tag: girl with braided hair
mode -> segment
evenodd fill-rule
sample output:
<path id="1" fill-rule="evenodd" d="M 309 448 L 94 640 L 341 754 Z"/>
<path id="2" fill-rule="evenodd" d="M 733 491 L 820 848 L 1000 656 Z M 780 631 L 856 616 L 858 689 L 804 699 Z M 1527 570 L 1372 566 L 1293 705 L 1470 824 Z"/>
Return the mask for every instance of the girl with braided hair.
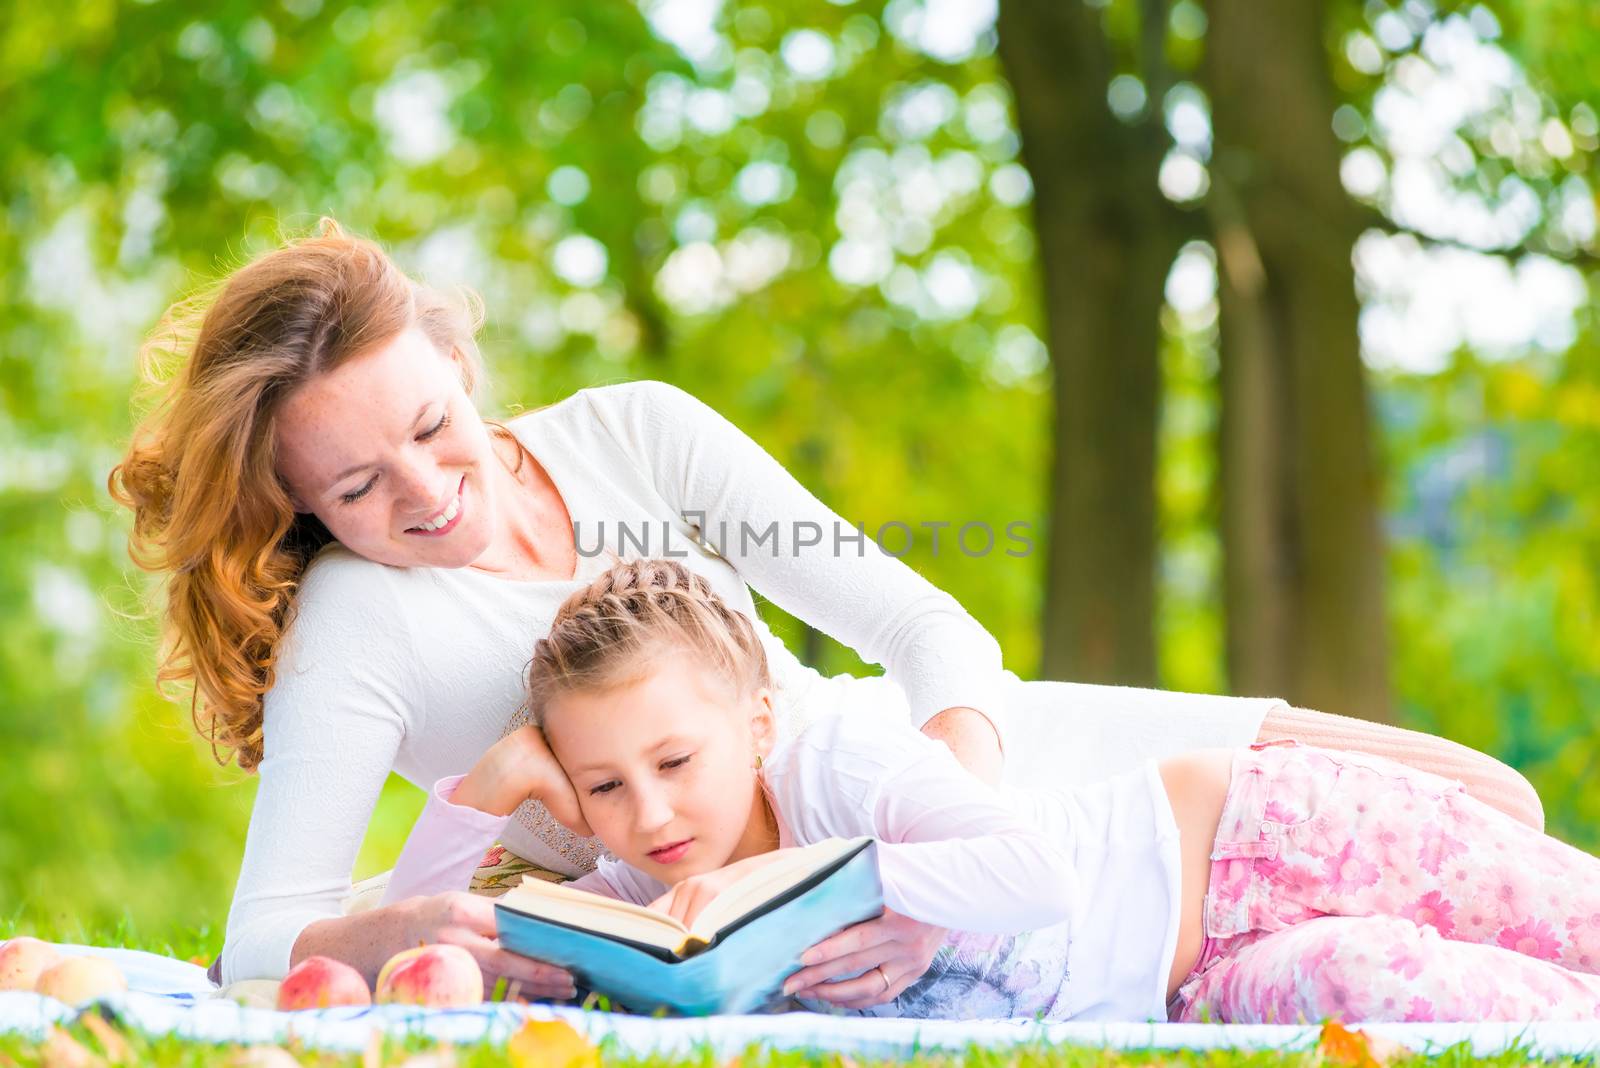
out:
<path id="1" fill-rule="evenodd" d="M 1074 791 L 997 791 L 966 773 L 946 749 L 897 720 L 834 716 L 815 721 L 791 741 L 778 739 L 765 652 L 747 620 L 680 563 L 648 559 L 619 564 L 564 603 L 527 668 L 527 721 L 466 773 L 438 781 L 390 882 L 391 899 L 459 887 L 517 806 L 568 789 L 609 854 L 575 887 L 661 910 L 688 924 L 726 886 L 791 849 L 832 837 L 875 837 L 885 907 L 946 931 L 927 971 L 889 970 L 861 956 L 843 979 L 805 966 L 785 983 L 804 1007 L 838 1006 L 885 1015 L 1113 1020 L 1212 1019 L 1223 1021 L 1600 1019 L 1600 862 L 1467 796 L 1459 784 L 1382 759 L 1291 744 L 1189 753 Z M 819 960 L 834 956 L 836 937 L 812 949 Z"/>

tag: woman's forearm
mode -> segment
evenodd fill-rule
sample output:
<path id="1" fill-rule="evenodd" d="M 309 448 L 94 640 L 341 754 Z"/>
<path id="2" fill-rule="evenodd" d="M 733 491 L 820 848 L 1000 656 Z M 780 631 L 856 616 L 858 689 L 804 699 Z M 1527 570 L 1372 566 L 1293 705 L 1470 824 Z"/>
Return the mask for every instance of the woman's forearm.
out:
<path id="1" fill-rule="evenodd" d="M 290 968 L 310 956 L 325 956 L 347 963 L 362 973 L 370 985 L 374 984 L 383 965 L 397 952 L 417 945 L 421 940 L 414 936 L 417 898 L 352 914 L 314 921 L 302 930 L 291 951 Z"/>
<path id="2" fill-rule="evenodd" d="M 1309 745 L 1370 753 L 1461 782 L 1473 797 L 1536 829 L 1543 830 L 1544 814 L 1538 794 L 1520 773 L 1492 757 L 1455 742 L 1421 732 L 1313 710 L 1280 706 L 1267 714 L 1257 735 L 1260 742 L 1290 738 Z"/>
<path id="3" fill-rule="evenodd" d="M 563 969 L 498 947 L 493 899 L 461 891 L 452 891 L 428 896 L 419 896 L 359 913 L 315 921 L 302 930 L 291 951 L 291 967 L 308 956 L 321 955 L 344 961 L 359 970 L 372 985 L 386 962 L 397 952 L 430 943 L 454 944 L 467 950 L 476 959 L 483 976 L 486 997 L 502 979 L 506 980 L 509 998 L 570 998 L 575 991 L 572 975 Z"/>

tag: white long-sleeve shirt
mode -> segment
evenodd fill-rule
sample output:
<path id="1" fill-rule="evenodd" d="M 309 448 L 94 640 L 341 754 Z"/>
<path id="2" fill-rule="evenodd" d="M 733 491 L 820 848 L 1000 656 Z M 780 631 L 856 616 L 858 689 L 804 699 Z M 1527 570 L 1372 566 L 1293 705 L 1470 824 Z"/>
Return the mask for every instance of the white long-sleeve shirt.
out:
<path id="1" fill-rule="evenodd" d="M 285 975 L 294 941 L 310 922 L 340 915 L 358 851 L 381 787 L 392 770 L 422 789 L 469 768 L 504 732 L 521 702 L 521 672 L 561 603 L 610 565 L 612 557 L 677 555 L 756 624 L 778 687 L 778 730 L 791 737 L 820 714 L 879 715 L 919 724 L 946 707 L 971 706 L 998 722 L 1004 740 L 1008 776 L 1071 782 L 1094 780 L 1146 757 L 1200 745 L 1236 745 L 1251 742 L 1270 702 L 1057 683 L 1023 683 L 1002 669 L 998 644 L 957 602 L 871 542 L 833 546 L 833 533 L 854 531 L 729 421 L 680 389 L 651 381 L 588 389 L 511 421 L 510 428 L 556 484 L 573 522 L 580 557 L 568 581 L 514 581 L 470 569 L 389 568 L 332 545 L 307 568 L 264 704 L 264 758 L 221 960 L 223 982 Z M 751 589 L 887 670 L 884 676 L 824 676 L 799 662 L 757 617 Z M 564 875 L 581 875 L 593 867 L 598 852 L 590 840 L 575 840 L 540 808 L 524 806 L 501 839 L 517 855 Z M 688 521 L 704 513 L 701 528 L 723 555 L 700 546 Z M 1007 702 L 1025 705 L 1026 726 L 1013 728 Z M 800 548 L 814 527 L 824 530 L 824 545 Z M 756 541 L 775 522 L 778 541 Z"/>
<path id="2" fill-rule="evenodd" d="M 894 1001 L 872 1009 L 872 1014 L 946 1018 L 1007 1017 L 1144 1021 L 1163 1018 L 1166 986 L 1178 934 L 1181 871 L 1177 827 L 1154 764 L 1073 792 L 996 792 L 965 771 L 946 748 L 902 722 L 865 716 L 828 716 L 809 725 L 797 738 L 777 745 L 758 775 L 779 825 L 779 847 L 806 846 L 830 837 L 875 837 L 885 906 L 916 920 L 951 929 L 928 971 Z M 389 880 L 383 902 L 467 887 L 484 852 L 510 820 L 451 802 L 460 775 L 436 783 Z M 605 855 L 595 871 L 569 885 L 645 906 L 667 892 L 667 885 L 628 863 Z"/>

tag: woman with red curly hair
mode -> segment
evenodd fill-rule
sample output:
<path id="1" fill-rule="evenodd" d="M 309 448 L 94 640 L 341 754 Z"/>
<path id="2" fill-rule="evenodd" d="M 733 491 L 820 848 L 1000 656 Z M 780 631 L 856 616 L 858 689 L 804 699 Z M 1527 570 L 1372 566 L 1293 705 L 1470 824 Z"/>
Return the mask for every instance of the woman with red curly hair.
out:
<path id="1" fill-rule="evenodd" d="M 352 866 L 382 785 L 392 770 L 422 787 L 469 767 L 512 728 L 531 636 L 546 633 L 558 605 L 617 559 L 677 555 L 755 623 L 774 669 L 781 730 L 791 734 L 822 714 L 902 716 L 948 746 L 979 777 L 1095 778 L 1174 751 L 1289 736 L 1314 744 L 1378 752 L 1463 781 L 1482 798 L 1536 823 L 1538 799 L 1513 770 L 1449 742 L 1262 701 L 1018 680 L 1004 669 L 996 641 L 955 601 L 847 525 L 734 425 L 680 389 L 651 381 L 591 388 L 501 426 L 484 420 L 471 398 L 479 373 L 476 305 L 414 284 L 377 245 L 325 223 L 319 234 L 268 253 L 229 275 L 211 295 L 173 307 L 144 354 L 160 393 L 111 478 L 112 494 L 133 510 L 132 556 L 165 581 L 163 682 L 191 684 L 193 722 L 217 754 L 260 777 L 220 966 L 223 981 L 279 977 L 308 954 L 347 960 L 372 978 L 391 953 L 422 941 L 463 944 L 480 962 L 488 985 L 505 976 L 531 997 L 566 995 L 570 975 L 498 949 L 490 900 L 461 892 L 429 895 L 345 915 Z M 514 853 L 564 876 L 591 871 L 599 853 L 569 788 L 523 806 L 502 840 Z M 837 974 L 884 964 L 897 974 L 921 974 L 942 939 L 939 930 L 890 914 L 838 938 Z M 798 661 L 757 617 L 750 589 L 885 668 L 883 677 L 823 676 Z M 801 540 L 801 529 L 834 530 L 835 539 Z"/>

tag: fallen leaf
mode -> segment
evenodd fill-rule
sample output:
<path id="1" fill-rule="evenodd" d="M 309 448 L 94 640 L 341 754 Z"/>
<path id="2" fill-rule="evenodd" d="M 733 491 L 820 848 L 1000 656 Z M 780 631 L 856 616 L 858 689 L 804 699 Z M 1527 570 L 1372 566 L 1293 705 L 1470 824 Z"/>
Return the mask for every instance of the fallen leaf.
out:
<path id="1" fill-rule="evenodd" d="M 1382 1068 L 1393 1060 L 1407 1055 L 1412 1051 L 1398 1042 L 1352 1030 L 1335 1020 L 1327 1020 L 1322 1026 L 1316 1049 L 1322 1060 L 1356 1068 Z"/>
<path id="2" fill-rule="evenodd" d="M 259 1045 L 238 1049 L 227 1061 L 229 1068 L 301 1068 L 300 1063 L 289 1051 L 277 1046 Z"/>
<path id="3" fill-rule="evenodd" d="M 374 1028 L 370 1031 L 368 1041 L 362 1053 L 362 1068 L 383 1068 L 384 1060 L 384 1034 L 379 1028 Z"/>
<path id="4" fill-rule="evenodd" d="M 509 1040 L 507 1048 L 508 1059 L 515 1068 L 601 1068 L 598 1049 L 564 1021 L 529 1019 Z"/>
<path id="5" fill-rule="evenodd" d="M 396 1068 L 455 1068 L 457 1061 L 453 1049 L 448 1046 L 441 1046 L 440 1048 L 415 1054 L 400 1063 Z"/>
<path id="6" fill-rule="evenodd" d="M 121 1032 L 96 1012 L 90 1011 L 81 1015 L 78 1020 L 98 1041 L 106 1058 L 110 1063 L 118 1065 L 132 1063 L 135 1059 L 131 1046 Z"/>
<path id="7" fill-rule="evenodd" d="M 41 1062 L 43 1068 L 98 1068 L 106 1062 L 60 1028 L 52 1027 L 43 1046 Z"/>

